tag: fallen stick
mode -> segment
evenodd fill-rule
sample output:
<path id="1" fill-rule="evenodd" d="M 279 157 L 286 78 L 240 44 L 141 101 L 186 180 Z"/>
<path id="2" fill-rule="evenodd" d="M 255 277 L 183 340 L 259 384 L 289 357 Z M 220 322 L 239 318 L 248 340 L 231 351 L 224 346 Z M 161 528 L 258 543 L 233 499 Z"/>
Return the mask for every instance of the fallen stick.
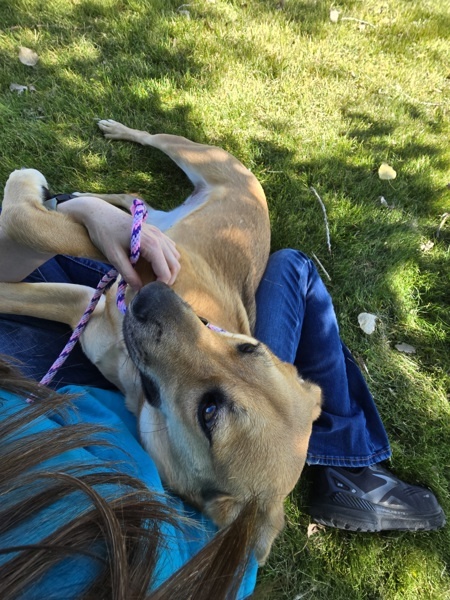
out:
<path id="1" fill-rule="evenodd" d="M 323 271 L 329 281 L 331 281 L 331 277 L 330 276 L 321 262 L 318 258 L 313 252 L 312 255 L 314 259 Z"/>
<path id="2" fill-rule="evenodd" d="M 440 234 L 440 232 L 446 221 L 450 215 L 450 213 L 444 213 L 436 233 L 436 238 L 439 238 Z"/>
<path id="3" fill-rule="evenodd" d="M 376 26 L 371 23 L 357 18 L 351 17 L 343 17 L 342 16 L 341 21 L 352 21 L 375 28 L 375 27 Z"/>
<path id="4" fill-rule="evenodd" d="M 329 253 L 331 254 L 331 247 L 330 234 L 329 230 L 327 214 L 325 206 L 321 198 L 316 190 L 313 186 L 310 186 L 310 189 L 316 197 L 320 204 L 324 215 L 324 220 L 326 229 L 327 245 Z"/>

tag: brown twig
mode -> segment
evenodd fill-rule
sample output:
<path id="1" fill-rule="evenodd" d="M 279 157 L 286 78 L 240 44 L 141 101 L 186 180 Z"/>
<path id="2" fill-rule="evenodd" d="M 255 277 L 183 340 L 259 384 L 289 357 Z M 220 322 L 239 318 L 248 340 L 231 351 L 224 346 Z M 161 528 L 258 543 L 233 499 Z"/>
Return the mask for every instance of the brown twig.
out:
<path id="1" fill-rule="evenodd" d="M 439 238 L 440 234 L 440 232 L 446 221 L 450 215 L 450 213 L 447 212 L 443 214 L 442 218 L 436 233 L 436 238 Z"/>
<path id="2" fill-rule="evenodd" d="M 354 21 L 364 25 L 371 26 L 369 27 L 376 28 L 374 27 L 376 26 L 371 23 L 357 18 L 349 17 L 343 17 L 342 16 L 341 21 Z"/>
<path id="3" fill-rule="evenodd" d="M 314 259 L 323 271 L 329 281 L 331 281 L 331 277 L 330 276 L 321 262 L 316 255 L 317 254 L 312 253 L 312 255 Z"/>
<path id="4" fill-rule="evenodd" d="M 321 206 L 324 216 L 324 220 L 326 229 L 327 245 L 329 253 L 331 254 L 331 249 L 330 232 L 329 230 L 327 214 L 325 206 L 320 196 L 316 190 L 313 186 L 310 186 L 310 189 L 314 195 L 315 195 Z"/>

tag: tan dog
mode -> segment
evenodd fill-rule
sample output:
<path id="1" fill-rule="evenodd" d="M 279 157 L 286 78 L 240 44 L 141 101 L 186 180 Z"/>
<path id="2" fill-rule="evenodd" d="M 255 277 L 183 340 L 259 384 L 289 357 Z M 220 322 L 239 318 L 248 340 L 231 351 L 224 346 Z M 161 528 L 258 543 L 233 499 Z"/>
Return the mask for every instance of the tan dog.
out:
<path id="1" fill-rule="evenodd" d="M 181 255 L 182 268 L 173 288 L 157 282 L 149 283 L 134 297 L 124 319 L 115 306 L 115 289 L 108 292 L 96 310 L 82 338 L 83 349 L 92 362 L 126 395 L 127 405 L 137 414 L 142 442 L 155 461 L 163 479 L 170 488 L 209 515 L 220 528 L 231 522 L 250 498 L 256 498 L 258 534 L 255 549 L 257 560 L 263 563 L 284 523 L 283 501 L 295 485 L 303 469 L 313 420 L 319 415 L 320 393 L 318 387 L 302 380 L 293 366 L 282 362 L 250 335 L 255 321 L 255 293 L 269 254 L 269 223 L 265 195 L 258 181 L 238 160 L 219 148 L 202 145 L 172 135 L 151 135 L 108 120 L 98 124 L 108 138 L 133 141 L 162 150 L 184 170 L 196 188 L 184 204 L 169 213 L 150 210 L 149 221 L 164 230 L 174 240 Z M 1 222 L 9 236 L 40 251 L 103 259 L 98 250 L 93 246 L 84 227 L 41 205 L 46 179 L 35 170 L 13 171 L 6 185 Z M 91 296 L 92 289 L 74 284 L 1 284 L 0 311 L 57 320 L 75 327 Z M 100 196 L 129 209 L 131 196 Z M 138 265 L 144 282 L 155 280 L 148 263 Z M 227 331 L 221 333 L 204 326 L 205 319 Z"/>

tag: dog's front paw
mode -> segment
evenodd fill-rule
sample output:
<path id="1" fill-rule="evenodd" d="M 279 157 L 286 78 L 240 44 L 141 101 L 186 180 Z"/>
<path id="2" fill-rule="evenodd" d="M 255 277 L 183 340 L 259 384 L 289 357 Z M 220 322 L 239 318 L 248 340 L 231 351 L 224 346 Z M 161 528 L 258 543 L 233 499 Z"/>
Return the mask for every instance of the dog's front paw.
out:
<path id="1" fill-rule="evenodd" d="M 123 139 L 128 131 L 128 127 L 127 127 L 122 124 L 111 119 L 98 120 L 98 125 L 104 134 L 106 138 L 113 139 Z"/>

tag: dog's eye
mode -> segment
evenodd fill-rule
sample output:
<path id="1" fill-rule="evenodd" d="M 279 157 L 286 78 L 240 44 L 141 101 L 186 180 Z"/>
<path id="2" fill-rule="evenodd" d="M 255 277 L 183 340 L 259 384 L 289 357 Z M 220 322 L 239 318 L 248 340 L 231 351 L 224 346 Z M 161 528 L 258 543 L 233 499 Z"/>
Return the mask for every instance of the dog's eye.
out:
<path id="1" fill-rule="evenodd" d="M 237 350 L 241 353 L 247 354 L 252 353 L 253 353 L 258 349 L 259 345 L 259 344 L 244 343 L 237 346 Z"/>
<path id="2" fill-rule="evenodd" d="M 215 403 L 211 402 L 203 407 L 202 412 L 202 416 L 204 424 L 208 427 L 210 427 L 210 426 L 214 420 L 215 416 L 217 412 L 217 406 Z"/>
<path id="3" fill-rule="evenodd" d="M 203 394 L 198 407 L 198 419 L 201 427 L 207 437 L 211 442 L 211 433 L 215 425 L 216 425 L 219 413 L 225 402 L 225 398 L 222 392 L 218 389 L 213 389 Z"/>

